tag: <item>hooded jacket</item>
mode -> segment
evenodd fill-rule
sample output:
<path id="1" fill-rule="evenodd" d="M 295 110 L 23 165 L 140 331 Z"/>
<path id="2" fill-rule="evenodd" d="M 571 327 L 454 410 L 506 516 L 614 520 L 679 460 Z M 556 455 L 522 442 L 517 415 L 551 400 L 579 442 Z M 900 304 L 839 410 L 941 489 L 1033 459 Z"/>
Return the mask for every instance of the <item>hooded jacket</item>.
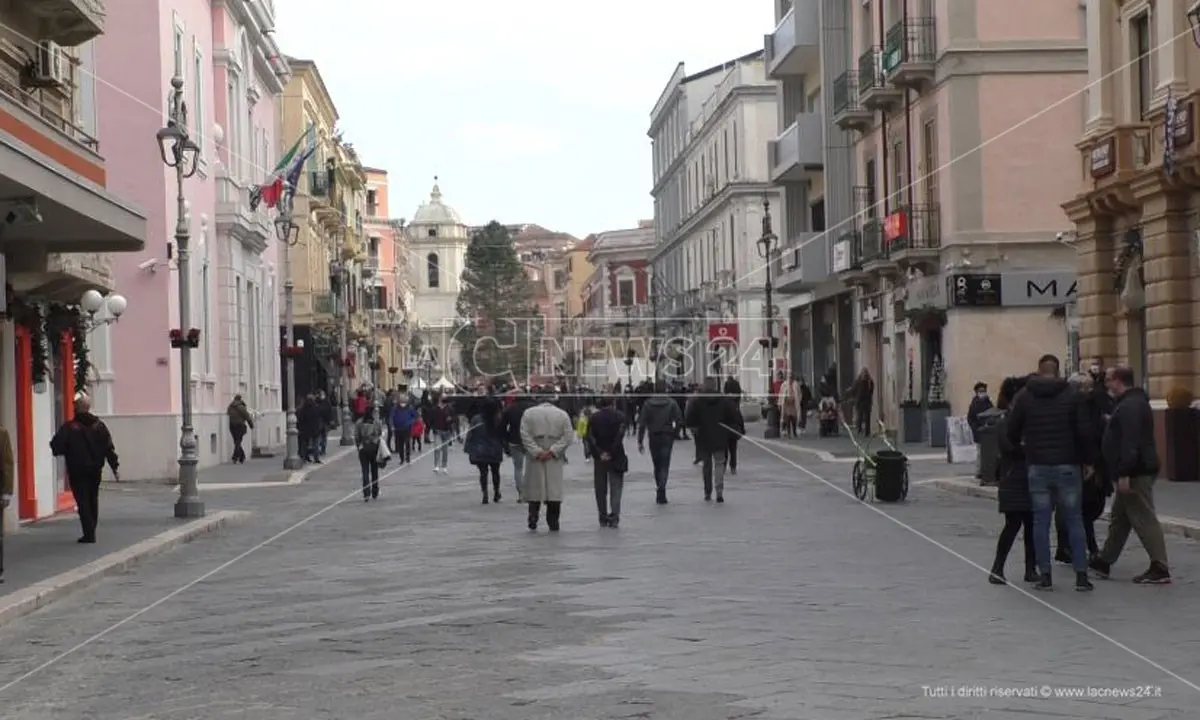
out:
<path id="1" fill-rule="evenodd" d="M 1063 378 L 1032 376 L 1016 398 L 1009 416 L 1006 436 L 1013 446 L 1021 445 L 1028 466 L 1091 465 L 1096 461 L 1093 455 L 1092 423 L 1088 409 L 1084 405 L 1083 396 Z"/>
<path id="2" fill-rule="evenodd" d="M 683 414 L 675 400 L 665 395 L 653 395 L 645 401 L 638 416 L 638 444 L 643 443 L 647 433 L 652 437 L 659 436 L 665 436 L 674 437 L 677 425 L 683 425 Z"/>
<path id="3" fill-rule="evenodd" d="M 726 452 L 733 429 L 737 427 L 741 419 L 733 401 L 729 397 L 718 395 L 695 395 L 690 402 L 686 414 L 686 425 L 693 430 L 697 446 L 701 451 L 714 452 Z"/>
<path id="4" fill-rule="evenodd" d="M 53 455 L 63 457 L 69 476 L 73 478 L 85 478 L 92 474 L 99 474 L 106 461 L 115 473 L 119 467 L 119 462 L 109 430 L 99 418 L 90 412 L 77 413 L 73 419 L 63 424 L 56 433 L 50 444 Z"/>
<path id="5" fill-rule="evenodd" d="M 410 431 L 418 418 L 418 411 L 411 405 L 407 404 L 405 405 L 398 405 L 393 409 L 391 417 L 391 422 L 394 429 L 398 431 Z"/>
<path id="6" fill-rule="evenodd" d="M 1153 416 L 1148 397 L 1141 388 L 1130 388 L 1116 401 L 1102 438 L 1102 450 L 1104 465 L 1110 480 L 1114 481 L 1123 477 L 1156 476 L 1160 469 L 1160 462 L 1155 442 Z"/>

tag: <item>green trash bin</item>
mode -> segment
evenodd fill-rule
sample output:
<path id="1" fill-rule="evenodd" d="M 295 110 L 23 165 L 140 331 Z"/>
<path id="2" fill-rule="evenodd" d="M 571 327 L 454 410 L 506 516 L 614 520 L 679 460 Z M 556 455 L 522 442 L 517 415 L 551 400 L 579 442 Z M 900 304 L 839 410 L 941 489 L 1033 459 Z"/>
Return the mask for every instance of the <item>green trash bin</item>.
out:
<path id="1" fill-rule="evenodd" d="M 872 455 L 875 467 L 875 479 L 874 483 L 876 500 L 883 502 L 898 502 L 906 498 L 908 489 L 907 457 L 902 452 L 894 450 L 881 450 Z"/>

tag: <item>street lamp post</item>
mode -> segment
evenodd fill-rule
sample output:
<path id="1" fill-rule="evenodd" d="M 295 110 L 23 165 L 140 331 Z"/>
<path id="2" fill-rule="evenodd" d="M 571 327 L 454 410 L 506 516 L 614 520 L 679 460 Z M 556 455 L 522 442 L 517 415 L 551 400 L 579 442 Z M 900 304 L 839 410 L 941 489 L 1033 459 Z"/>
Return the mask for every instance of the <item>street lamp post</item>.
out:
<path id="1" fill-rule="evenodd" d="M 631 319 L 632 307 L 627 305 L 622 308 L 625 320 L 624 322 L 625 356 L 624 362 L 627 372 L 627 386 L 632 389 L 632 371 L 634 352 L 630 346 L 631 334 Z"/>
<path id="2" fill-rule="evenodd" d="M 293 470 L 301 468 L 304 462 L 300 455 L 298 424 L 296 409 L 296 389 L 295 366 L 294 289 L 290 249 L 298 242 L 299 226 L 294 222 L 292 213 L 294 198 L 290 188 L 279 205 L 279 214 L 276 218 L 275 225 L 277 236 L 281 243 L 282 263 L 284 277 L 285 323 L 285 341 L 287 348 L 285 400 L 287 409 L 285 422 L 286 434 L 286 450 L 283 465 L 284 469 Z"/>
<path id="3" fill-rule="evenodd" d="M 187 110 L 182 77 L 171 78 L 171 89 L 168 99 L 168 124 L 156 133 L 163 163 L 175 171 L 177 195 L 176 200 L 177 221 L 174 236 L 176 242 L 179 304 L 179 327 L 169 333 L 172 346 L 180 350 L 181 408 L 179 474 L 178 478 L 179 496 L 173 509 L 176 518 L 196 518 L 205 516 L 205 506 L 199 496 L 197 469 L 198 461 L 198 442 L 194 431 L 191 380 L 191 350 L 199 346 L 199 331 L 191 328 L 190 309 L 190 275 L 189 260 L 190 220 L 189 207 L 183 192 L 184 180 L 193 176 L 197 170 L 199 147 L 189 138 Z"/>
<path id="4" fill-rule="evenodd" d="M 760 343 L 764 349 L 764 359 L 766 367 L 765 380 L 765 390 L 768 400 L 766 412 L 766 427 L 764 431 L 764 438 L 780 438 L 780 410 L 777 399 L 773 394 L 774 351 L 778 344 L 774 331 L 774 315 L 772 273 L 772 265 L 774 257 L 774 246 L 778 239 L 772 229 L 769 199 L 764 196 L 763 205 L 762 234 L 757 243 L 760 256 L 766 261 L 764 290 L 765 294 L 765 309 L 764 316 L 766 327 L 766 337 L 761 339 Z"/>
<path id="5" fill-rule="evenodd" d="M 339 380 L 341 387 L 341 435 L 338 446 L 346 447 L 354 445 L 354 423 L 350 406 L 351 396 L 347 358 L 349 357 L 348 342 L 348 326 L 350 318 L 348 300 L 344 289 L 348 284 L 348 269 L 343 262 L 338 260 L 331 269 L 330 284 L 335 304 L 336 318 L 339 328 Z"/>

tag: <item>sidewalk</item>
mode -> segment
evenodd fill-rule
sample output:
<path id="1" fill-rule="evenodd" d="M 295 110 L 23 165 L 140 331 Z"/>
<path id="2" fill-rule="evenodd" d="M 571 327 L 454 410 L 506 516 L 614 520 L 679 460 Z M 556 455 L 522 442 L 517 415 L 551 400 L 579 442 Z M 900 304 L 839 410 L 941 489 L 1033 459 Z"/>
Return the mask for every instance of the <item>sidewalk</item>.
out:
<path id="1" fill-rule="evenodd" d="M 850 437 L 844 431 L 838 436 L 826 438 L 819 438 L 815 427 L 810 426 L 808 434 L 793 439 L 784 437 L 777 440 L 768 440 L 764 442 L 785 446 L 792 450 L 811 454 L 827 462 L 851 462 L 860 456 Z M 942 448 L 932 448 L 923 443 L 896 443 L 897 449 L 906 454 L 910 460 L 946 460 L 946 450 Z M 870 440 L 872 451 L 886 448 L 881 439 Z M 755 432 L 748 428 L 748 433 Z"/>
<path id="2" fill-rule="evenodd" d="M 0 621 L 1 625 L 140 562 L 247 517 L 251 513 L 211 506 L 206 517 L 184 521 L 171 516 L 177 488 L 155 483 L 124 483 L 105 481 L 101 491 L 97 544 L 78 544 L 81 529 L 76 514 L 70 513 L 22 525 L 17 531 L 3 538 L 4 574 L 0 589 Z M 353 448 L 338 448 L 336 438 L 332 438 L 330 453 L 322 465 L 308 465 L 297 471 L 282 470 L 283 456 L 250 459 L 243 465 L 228 464 L 200 470 L 200 489 L 218 490 L 297 485 L 309 476 L 352 452 Z"/>
<path id="3" fill-rule="evenodd" d="M 1155 505 L 1164 531 L 1191 539 L 1200 539 L 1200 483 L 1176 483 L 1160 479 L 1155 483 L 1154 494 Z M 920 485 L 971 496 L 995 500 L 997 491 L 995 487 L 980 486 L 977 480 L 964 476 L 918 480 Z M 1107 522 L 1110 514 L 1106 512 L 1103 518 Z"/>

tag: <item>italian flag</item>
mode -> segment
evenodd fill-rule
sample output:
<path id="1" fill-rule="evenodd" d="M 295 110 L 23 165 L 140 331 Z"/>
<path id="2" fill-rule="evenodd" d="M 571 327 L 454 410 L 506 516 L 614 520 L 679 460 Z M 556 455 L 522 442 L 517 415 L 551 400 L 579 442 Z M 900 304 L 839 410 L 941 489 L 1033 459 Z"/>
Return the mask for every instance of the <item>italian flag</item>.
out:
<path id="1" fill-rule="evenodd" d="M 259 205 L 264 204 L 270 208 L 276 208 L 283 195 L 284 187 L 284 177 L 295 159 L 309 139 L 312 131 L 311 126 L 300 137 L 278 163 L 266 182 L 260 185 L 253 186 L 250 190 L 250 200 L 251 210 L 257 210 Z"/>

